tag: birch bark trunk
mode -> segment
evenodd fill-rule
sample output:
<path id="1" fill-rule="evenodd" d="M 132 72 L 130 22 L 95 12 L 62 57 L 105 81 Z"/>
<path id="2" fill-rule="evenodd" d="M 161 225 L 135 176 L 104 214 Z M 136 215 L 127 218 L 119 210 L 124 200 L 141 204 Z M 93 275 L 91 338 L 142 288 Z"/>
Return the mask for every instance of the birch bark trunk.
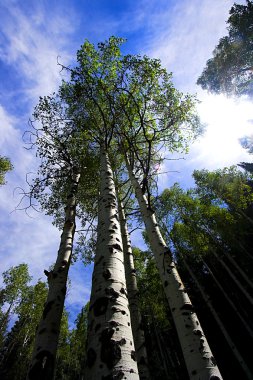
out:
<path id="1" fill-rule="evenodd" d="M 106 380 L 115 379 L 121 379 L 138 380 L 139 378 L 135 356 L 134 345 L 131 327 L 126 287 L 122 242 L 117 208 L 115 186 L 108 156 L 105 150 L 101 147 L 100 158 L 101 162 L 100 183 L 100 193 L 98 215 L 98 233 L 91 294 L 88 325 L 87 358 L 85 372 L 85 379 L 94 380 L 102 379 Z"/>
<path id="2" fill-rule="evenodd" d="M 190 380 L 218 380 L 223 379 L 221 375 L 199 322 L 196 314 L 172 259 L 170 251 L 161 235 L 154 213 L 149 207 L 147 200 L 136 177 L 133 172 L 127 157 L 125 158 L 130 180 L 136 195 L 147 232 L 152 251 L 153 252 L 163 285 L 173 317 L 185 361 Z"/>
<path id="3" fill-rule="evenodd" d="M 122 237 L 124 257 L 125 267 L 126 282 L 132 328 L 139 374 L 141 380 L 146 380 L 150 379 L 147 356 L 146 348 L 145 343 L 144 331 L 142 327 L 142 319 L 139 307 L 138 293 L 139 293 L 137 284 L 136 273 L 134 263 L 130 237 L 128 231 L 126 219 L 123 205 L 120 201 L 118 196 L 119 217 Z"/>
<path id="4" fill-rule="evenodd" d="M 205 292 L 202 286 L 199 282 L 195 275 L 184 258 L 182 257 L 183 262 L 186 268 L 196 285 L 204 300 L 220 329 L 229 346 L 240 365 L 243 370 L 247 376 L 247 378 L 252 380 L 253 378 L 252 374 L 244 360 L 242 356 L 235 345 L 230 336 L 219 316 L 213 306 L 209 298 L 207 297 Z"/>
<path id="5" fill-rule="evenodd" d="M 49 287 L 47 299 L 44 307 L 43 314 L 37 329 L 34 348 L 31 362 L 27 376 L 27 380 L 50 380 L 54 378 L 55 365 L 55 361 L 60 330 L 60 324 L 64 305 L 66 290 L 68 273 L 72 251 L 75 228 L 76 200 L 76 194 L 79 182 L 80 174 L 74 174 L 73 179 L 72 188 L 68 196 L 65 211 L 65 220 L 56 262 L 53 270 L 49 272 L 44 271 L 47 276 Z"/>

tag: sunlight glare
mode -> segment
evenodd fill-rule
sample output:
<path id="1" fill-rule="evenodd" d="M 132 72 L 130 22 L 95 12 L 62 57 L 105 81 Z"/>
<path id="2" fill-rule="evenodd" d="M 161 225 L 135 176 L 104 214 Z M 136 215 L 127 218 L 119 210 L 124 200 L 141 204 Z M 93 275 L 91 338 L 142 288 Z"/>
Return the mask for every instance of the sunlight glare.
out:
<path id="1" fill-rule="evenodd" d="M 244 159 L 252 161 L 252 157 L 250 157 L 246 150 L 242 148 L 239 139 L 247 135 L 248 136 L 253 134 L 253 111 L 252 102 L 244 99 L 230 99 L 222 95 L 206 95 L 198 106 L 198 110 L 201 120 L 206 126 L 204 133 L 193 145 L 193 149 L 198 151 L 198 155 L 192 160 L 204 160 L 206 167 L 212 167 L 216 166 L 221 167 L 236 164 Z"/>

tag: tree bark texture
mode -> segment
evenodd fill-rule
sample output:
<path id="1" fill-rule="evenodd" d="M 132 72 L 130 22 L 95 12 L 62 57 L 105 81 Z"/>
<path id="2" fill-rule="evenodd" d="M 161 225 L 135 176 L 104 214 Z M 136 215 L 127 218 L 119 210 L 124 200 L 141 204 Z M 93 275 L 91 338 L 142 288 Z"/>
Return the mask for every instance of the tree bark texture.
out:
<path id="1" fill-rule="evenodd" d="M 72 187 L 67 199 L 65 211 L 65 220 L 56 262 L 53 270 L 49 272 L 45 270 L 44 272 L 48 279 L 48 283 L 49 287 L 47 299 L 44 307 L 43 314 L 37 329 L 33 354 L 31 364 L 28 371 L 27 380 L 50 380 L 54 378 L 55 362 L 57 349 L 60 330 L 60 326 L 63 310 L 66 292 L 68 272 L 71 258 L 75 228 L 76 200 L 76 194 L 80 175 L 76 173 L 73 177 Z"/>
<path id="2" fill-rule="evenodd" d="M 146 229 L 151 248 L 155 258 L 157 266 L 173 317 L 189 376 L 190 380 L 220 380 L 222 377 L 217 366 L 194 309 L 176 268 L 175 264 L 172 260 L 172 256 L 170 251 L 161 235 L 154 213 L 149 206 L 146 198 L 137 179 L 134 174 L 127 158 L 126 161 L 130 180 L 135 192 Z"/>
<path id="3" fill-rule="evenodd" d="M 87 353 L 87 358 L 85 372 L 85 379 L 90 380 L 95 380 L 102 379 L 106 380 L 121 379 L 138 380 L 139 378 L 130 320 L 130 315 L 127 296 L 122 241 L 117 208 L 115 187 L 111 168 L 108 156 L 105 150 L 101 148 L 100 189 L 100 193 L 98 213 L 98 233 L 93 275 L 88 324 Z"/>
<path id="4" fill-rule="evenodd" d="M 132 328 L 133 335 L 140 380 L 146 380 L 150 379 L 145 342 L 144 332 L 143 327 L 141 313 L 140 314 L 138 295 L 139 294 L 136 277 L 136 271 L 135 269 L 130 237 L 128 231 L 126 219 L 123 205 L 118 198 L 119 216 L 122 237 L 124 257 L 125 267 L 126 282 Z"/>

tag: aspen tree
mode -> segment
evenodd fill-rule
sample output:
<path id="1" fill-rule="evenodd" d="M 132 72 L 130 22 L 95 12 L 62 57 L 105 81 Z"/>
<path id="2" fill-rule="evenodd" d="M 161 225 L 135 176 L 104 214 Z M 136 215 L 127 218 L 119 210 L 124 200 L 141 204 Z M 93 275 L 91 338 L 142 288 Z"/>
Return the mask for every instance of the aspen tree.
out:
<path id="1" fill-rule="evenodd" d="M 44 271 L 48 279 L 48 285 L 49 287 L 47 299 L 44 308 L 42 318 L 38 326 L 31 364 L 28 372 L 27 379 L 34 380 L 39 378 L 47 380 L 54 379 L 55 361 L 60 330 L 60 323 L 63 311 L 66 292 L 66 286 L 72 251 L 75 228 L 76 200 L 76 194 L 80 177 L 80 173 L 73 173 L 71 190 L 67 198 L 65 213 L 65 220 L 56 262 L 52 271 Z"/>
<path id="2" fill-rule="evenodd" d="M 101 378 L 124 378 L 136 380 L 139 379 L 138 371 L 135 356 L 135 352 L 130 320 L 125 279 L 123 249 L 116 200 L 116 195 L 113 174 L 106 149 L 102 146 L 100 152 L 100 192 L 98 210 L 98 224 L 97 228 L 98 232 L 90 302 L 87 345 L 87 359 L 85 375 L 87 379 L 91 380 Z"/>
<path id="3" fill-rule="evenodd" d="M 150 207 L 138 181 L 133 172 L 129 161 L 126 155 L 126 162 L 130 179 L 136 195 L 144 222 L 152 251 L 155 257 L 157 266 L 160 274 L 176 328 L 190 379 L 211 380 L 217 380 L 222 378 L 202 329 L 199 321 L 176 268 L 176 266 L 172 259 L 172 255 L 163 238 L 160 232 L 158 224 L 156 220 L 154 212 Z"/>
<path id="4" fill-rule="evenodd" d="M 77 54 L 79 66 L 71 71 L 71 83 L 62 85 L 62 93 L 69 105 L 71 115 L 78 121 L 79 131 L 83 131 L 83 120 L 86 116 L 88 120 L 88 128 L 87 137 L 94 150 L 98 152 L 100 164 L 97 235 L 96 251 L 90 303 L 87 345 L 87 358 L 85 374 L 88 379 L 96 379 L 101 376 L 111 378 L 125 376 L 130 379 L 139 379 L 135 355 L 128 305 L 125 280 L 122 242 L 118 218 L 114 180 L 109 157 L 112 146 L 117 120 L 115 106 L 115 88 L 121 79 L 119 75 L 122 66 L 119 46 L 123 39 L 112 38 L 105 43 L 100 43 L 97 50 L 87 40 Z"/>
<path id="5" fill-rule="evenodd" d="M 111 37 L 108 41 L 98 44 L 98 50 L 90 43 L 86 41 L 77 54 L 78 66 L 73 69 L 65 68 L 71 72 L 71 82 L 63 87 L 66 98 L 69 102 L 72 114 L 79 120 L 78 124 L 82 125 L 82 119 L 87 117 L 89 121 L 89 139 L 97 146 L 110 154 L 121 154 L 128 149 L 138 162 L 141 168 L 142 186 L 138 184 L 140 192 L 138 200 L 143 209 L 142 215 L 146 224 L 152 221 L 151 225 L 147 228 L 150 240 L 155 242 L 153 247 L 159 259 L 161 276 L 164 272 L 162 263 L 166 262 L 166 276 L 172 272 L 173 295 L 167 295 L 175 301 L 178 296 L 181 300 L 177 309 L 179 323 L 178 328 L 183 331 L 181 342 L 191 378 L 210 379 L 213 373 L 217 373 L 217 378 L 221 378 L 217 369 L 212 362 L 212 356 L 194 313 L 182 285 L 178 290 L 179 277 L 175 271 L 166 247 L 161 240 L 150 210 L 149 171 L 151 162 L 159 144 L 164 146 L 171 151 L 182 151 L 187 145 L 189 136 L 196 135 L 199 125 L 194 108 L 195 99 L 188 95 L 184 96 L 175 89 L 171 81 L 171 76 L 166 70 L 162 68 L 159 60 L 141 56 L 122 55 L 119 48 L 124 40 Z M 95 346 L 91 349 L 92 367 L 98 370 L 98 366 L 94 361 Z M 192 324 L 189 330 L 186 326 L 186 318 L 190 318 Z M 187 347 L 189 342 L 194 345 L 194 349 Z M 147 193 L 147 201 L 142 198 L 145 193 Z M 155 227 L 156 239 L 152 236 Z M 101 136 L 104 136 L 104 143 L 101 142 Z M 100 204 L 99 213 L 103 215 Z M 92 370 L 89 376 L 95 376 Z M 94 341 L 98 343 L 93 333 Z M 186 309 L 179 310 L 181 306 Z M 134 184 L 135 190 L 138 185 Z"/>
<path id="6" fill-rule="evenodd" d="M 146 350 L 144 332 L 142 326 L 142 319 L 139 308 L 138 291 L 137 281 L 136 276 L 136 271 L 134 265 L 133 252 L 132 252 L 130 236 L 128 231 L 126 218 L 123 205 L 118 196 L 119 217 L 122 236 L 124 256 L 127 291 L 128 296 L 132 327 L 135 346 L 136 355 L 140 378 L 142 380 L 149 379 L 150 377 L 148 367 L 147 353 Z"/>
<path id="7" fill-rule="evenodd" d="M 54 379 L 55 362 L 60 331 L 60 327 L 66 293 L 68 273 L 71 260 L 76 221 L 78 187 L 80 182 L 81 174 L 87 174 L 87 168 L 83 163 L 87 156 L 87 145 L 83 145 L 77 150 L 75 127 L 74 122 L 68 116 L 64 103 L 59 101 L 59 96 L 51 97 L 42 97 L 34 112 L 35 121 L 40 122 L 38 126 L 32 123 L 31 129 L 28 133 L 28 142 L 31 148 L 36 147 L 36 154 L 41 160 L 36 177 L 30 181 L 30 191 L 23 194 L 29 198 L 29 205 L 33 207 L 33 199 L 39 201 L 41 208 L 49 214 L 54 216 L 56 224 L 62 228 L 61 240 L 54 267 L 51 271 L 44 270 L 49 285 L 47 298 L 41 318 L 36 333 L 34 348 L 30 367 L 26 379 Z M 83 188 L 85 182 L 81 182 Z"/>

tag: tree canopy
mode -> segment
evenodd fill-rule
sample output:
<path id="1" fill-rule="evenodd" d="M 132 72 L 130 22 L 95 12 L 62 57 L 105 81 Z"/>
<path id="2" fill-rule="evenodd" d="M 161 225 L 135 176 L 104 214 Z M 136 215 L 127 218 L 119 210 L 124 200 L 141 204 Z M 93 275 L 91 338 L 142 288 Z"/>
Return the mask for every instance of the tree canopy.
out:
<path id="1" fill-rule="evenodd" d="M 230 11 L 230 16 L 227 21 L 228 27 L 228 35 L 221 38 L 213 53 L 213 57 L 207 61 L 206 66 L 197 82 L 204 89 L 216 94 L 224 93 L 229 96 L 234 95 L 238 96 L 243 95 L 247 95 L 253 98 L 253 1 L 247 0 L 246 5 L 234 4 Z"/>

